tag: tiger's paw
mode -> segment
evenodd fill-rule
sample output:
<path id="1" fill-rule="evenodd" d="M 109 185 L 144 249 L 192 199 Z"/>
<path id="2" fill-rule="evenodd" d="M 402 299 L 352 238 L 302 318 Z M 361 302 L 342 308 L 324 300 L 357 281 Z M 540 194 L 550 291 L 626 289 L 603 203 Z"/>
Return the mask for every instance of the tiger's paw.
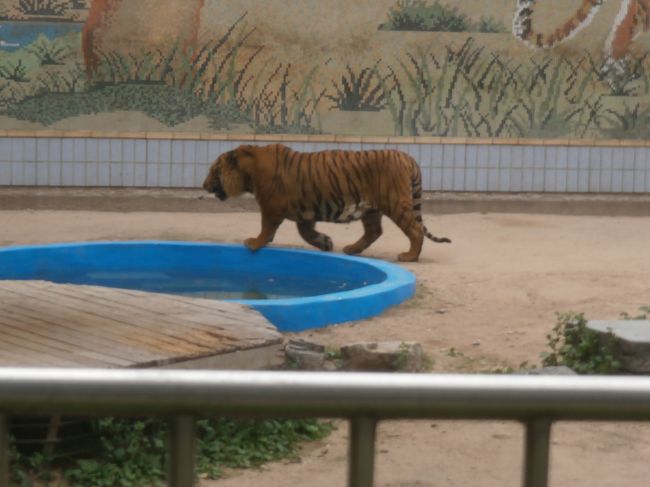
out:
<path id="1" fill-rule="evenodd" d="M 319 242 L 318 248 L 324 251 L 332 251 L 333 249 L 333 242 L 331 238 L 329 236 L 325 235 L 321 235 L 321 239 L 320 237 Z"/>
<path id="2" fill-rule="evenodd" d="M 343 252 L 348 255 L 355 255 L 361 253 L 361 251 L 357 246 L 353 245 L 348 245 L 343 248 Z"/>
<path id="3" fill-rule="evenodd" d="M 249 238 L 244 241 L 245 246 L 250 250 L 254 252 L 258 250 L 264 246 L 264 245 L 259 244 L 259 242 L 257 238 Z"/>
<path id="4" fill-rule="evenodd" d="M 408 252 L 404 253 L 402 253 L 398 255 L 398 261 L 403 262 L 414 262 L 418 261 L 419 255 L 415 255 Z"/>

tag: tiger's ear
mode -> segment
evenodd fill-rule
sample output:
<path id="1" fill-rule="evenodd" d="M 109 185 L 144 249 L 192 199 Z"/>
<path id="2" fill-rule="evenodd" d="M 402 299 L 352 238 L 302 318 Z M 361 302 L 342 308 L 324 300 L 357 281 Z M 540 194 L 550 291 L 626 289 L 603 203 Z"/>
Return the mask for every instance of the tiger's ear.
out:
<path id="1" fill-rule="evenodd" d="M 254 149 L 255 147 L 251 145 L 242 145 L 235 149 L 239 156 L 240 155 L 252 157 L 254 156 Z"/>
<path id="2" fill-rule="evenodd" d="M 232 151 L 234 163 L 230 166 L 244 172 L 248 172 L 251 167 L 256 159 L 255 146 L 249 145 L 241 145 Z"/>

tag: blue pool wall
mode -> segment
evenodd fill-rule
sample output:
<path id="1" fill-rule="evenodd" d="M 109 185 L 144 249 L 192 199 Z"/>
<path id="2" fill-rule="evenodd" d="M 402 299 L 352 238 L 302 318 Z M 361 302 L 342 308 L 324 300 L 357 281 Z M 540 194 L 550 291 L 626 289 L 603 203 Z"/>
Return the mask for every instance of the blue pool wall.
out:
<path id="1" fill-rule="evenodd" d="M 413 296 L 415 292 L 415 278 L 412 273 L 396 265 L 380 260 L 298 249 L 264 248 L 254 254 L 242 245 L 184 242 L 139 241 L 135 242 L 110 242 L 72 243 L 0 248 L 0 279 L 31 280 L 44 280 L 52 282 L 108 286 L 136 289 L 140 288 L 96 278 L 104 271 L 109 271 L 114 275 L 123 272 L 180 272 L 232 272 L 272 274 L 279 279 L 298 276 L 308 279 L 323 279 L 329 276 L 356 283 L 364 282 L 368 285 L 343 291 L 306 297 L 283 299 L 232 300 L 252 307 L 262 314 L 282 332 L 295 332 L 375 316 Z"/>

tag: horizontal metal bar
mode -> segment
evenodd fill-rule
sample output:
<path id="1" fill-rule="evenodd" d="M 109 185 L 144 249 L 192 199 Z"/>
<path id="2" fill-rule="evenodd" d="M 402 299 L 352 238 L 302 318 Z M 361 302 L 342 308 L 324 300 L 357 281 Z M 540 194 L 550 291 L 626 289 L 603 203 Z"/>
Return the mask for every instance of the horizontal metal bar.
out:
<path id="1" fill-rule="evenodd" d="M 242 371 L 203 371 L 110 369 L 36 369 L 0 368 L 0 414 L 20 413 L 147 414 L 153 415 L 222 413 L 230 415 L 340 417 L 417 418 L 512 419 L 524 420 L 542 417 L 550 419 L 611 419 L 650 420 L 650 377 L 533 377 L 529 376 L 280 372 Z"/>

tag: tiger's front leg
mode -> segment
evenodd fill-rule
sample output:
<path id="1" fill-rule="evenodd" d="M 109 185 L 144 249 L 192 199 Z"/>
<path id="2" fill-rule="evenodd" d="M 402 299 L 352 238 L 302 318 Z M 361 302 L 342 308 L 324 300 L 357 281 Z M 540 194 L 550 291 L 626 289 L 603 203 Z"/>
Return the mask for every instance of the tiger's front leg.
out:
<path id="1" fill-rule="evenodd" d="M 366 249 L 381 236 L 383 231 L 381 226 L 382 212 L 373 209 L 366 212 L 362 217 L 364 232 L 363 236 L 356 242 L 343 248 L 344 252 L 349 255 L 353 255 L 361 253 Z"/>
<path id="2" fill-rule="evenodd" d="M 333 248 L 333 243 L 330 237 L 322 233 L 315 230 L 315 221 L 298 221 L 297 226 L 299 233 L 304 240 L 308 243 L 323 251 L 331 251 Z"/>
<path id="3" fill-rule="evenodd" d="M 262 214 L 262 228 L 260 234 L 255 238 L 249 238 L 244 241 L 244 244 L 252 251 L 256 251 L 265 246 L 272 241 L 278 228 L 284 219 L 280 217 L 276 217 L 263 213 Z"/>

